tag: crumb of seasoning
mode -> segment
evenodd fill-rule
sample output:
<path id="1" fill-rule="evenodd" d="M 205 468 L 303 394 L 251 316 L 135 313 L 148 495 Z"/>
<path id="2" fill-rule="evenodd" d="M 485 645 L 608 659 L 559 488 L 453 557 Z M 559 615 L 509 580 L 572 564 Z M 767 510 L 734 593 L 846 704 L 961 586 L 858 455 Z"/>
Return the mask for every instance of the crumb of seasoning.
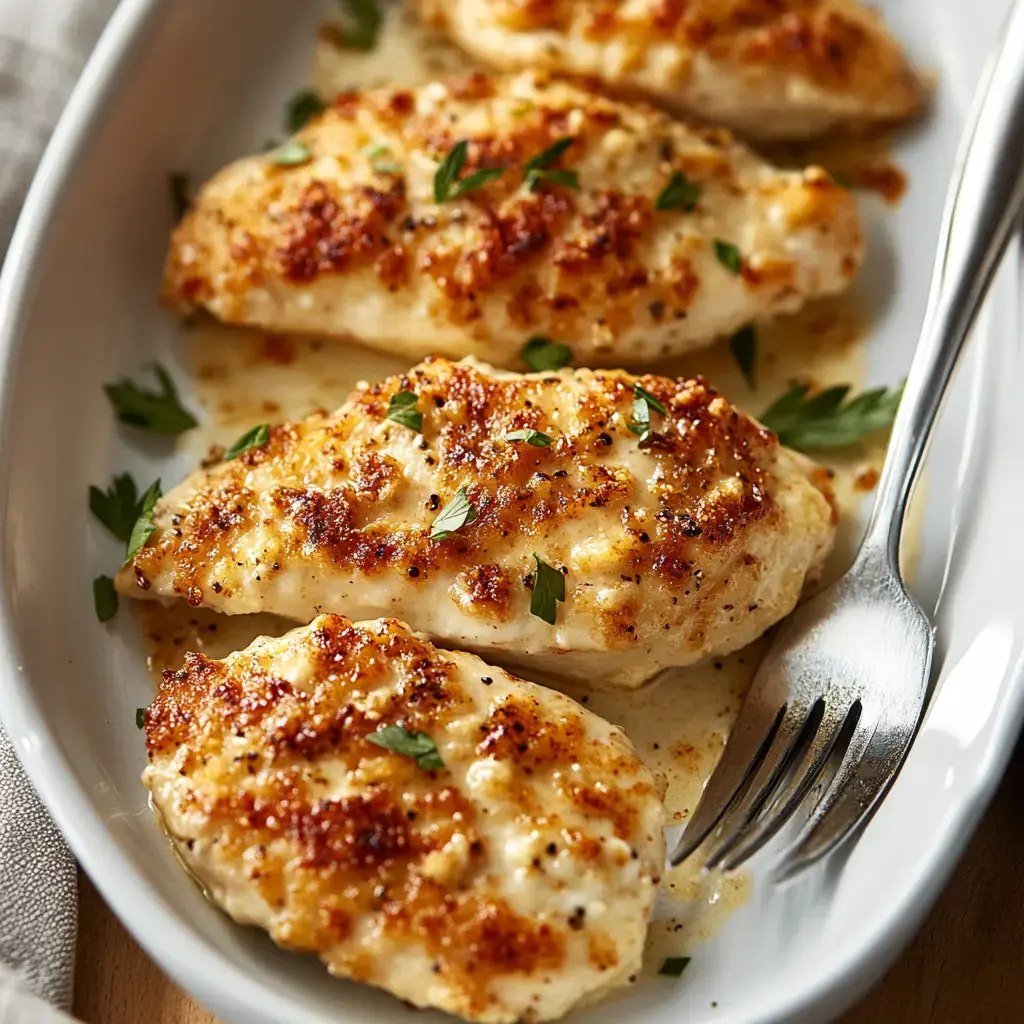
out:
<path id="1" fill-rule="evenodd" d="M 262 356 L 269 361 L 282 365 L 287 365 L 293 363 L 296 357 L 295 344 L 287 337 L 276 334 L 267 334 L 264 338 Z"/>
<path id="2" fill-rule="evenodd" d="M 880 475 L 878 470 L 874 467 L 868 467 L 857 475 L 854 485 L 856 490 L 866 492 L 872 491 L 877 485 Z"/>

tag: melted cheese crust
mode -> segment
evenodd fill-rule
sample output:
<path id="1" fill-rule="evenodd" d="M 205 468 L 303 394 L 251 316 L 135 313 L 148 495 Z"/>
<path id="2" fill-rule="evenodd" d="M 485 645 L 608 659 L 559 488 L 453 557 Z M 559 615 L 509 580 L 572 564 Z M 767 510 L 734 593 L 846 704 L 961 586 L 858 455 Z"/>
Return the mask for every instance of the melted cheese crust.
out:
<path id="1" fill-rule="evenodd" d="M 322 610 L 363 618 L 393 613 L 447 646 L 484 652 L 505 663 L 528 666 L 532 677 L 580 680 L 594 685 L 637 686 L 660 670 L 743 647 L 790 611 L 832 544 L 835 520 L 825 471 L 780 445 L 775 435 L 735 409 L 702 381 L 584 370 L 522 376 L 467 361 L 430 360 L 402 375 L 356 391 L 338 412 L 272 428 L 268 444 L 193 474 L 158 503 L 155 535 L 116 579 L 121 592 L 140 598 L 180 598 L 230 614 L 269 611 L 304 622 Z M 530 612 L 535 553 L 565 574 L 566 596 L 553 627 Z M 429 540 L 433 521 L 462 487 L 478 517 L 444 540 Z M 665 404 L 667 416 L 651 411 L 655 434 L 643 446 L 629 427 L 636 381 Z M 421 433 L 385 418 L 393 395 L 412 390 L 423 418 Z M 507 440 L 507 434 L 528 427 L 554 438 L 547 448 Z"/>
<path id="2" fill-rule="evenodd" d="M 618 91 L 643 95 L 664 107 L 732 128 L 749 137 L 765 140 L 806 138 L 837 127 L 847 128 L 910 117 L 922 108 L 925 92 L 900 48 L 875 13 L 856 0 L 416 0 L 420 10 L 431 23 L 446 30 L 473 57 L 502 69 L 533 67 L 593 76 Z"/>
<path id="3" fill-rule="evenodd" d="M 617 103 L 576 84 L 529 72 L 509 77 L 470 76 L 420 87 L 344 94 L 296 137 L 312 155 L 300 166 L 280 167 L 269 154 L 236 162 L 208 183 L 172 237 L 163 290 L 168 303 L 185 310 L 204 308 L 224 321 L 280 331 L 345 336 L 416 360 L 430 354 L 479 357 L 504 366 L 516 365 L 523 342 L 538 334 L 571 343 L 578 363 L 594 366 L 648 363 L 707 343 L 759 316 L 795 310 L 809 298 L 845 290 L 862 259 L 863 229 L 855 199 L 819 168 L 779 171 L 721 131 L 698 131 L 646 106 Z M 464 176 L 484 168 L 506 168 L 500 178 L 439 206 L 434 199 L 434 173 L 458 140 L 470 140 Z M 577 172 L 581 190 L 543 182 L 535 192 L 525 186 L 524 164 L 565 137 L 576 141 L 557 161 L 557 169 Z M 656 210 L 656 202 L 676 171 L 702 189 L 694 209 Z M 716 254 L 719 239 L 739 248 L 742 265 L 731 269 Z"/>
<path id="4" fill-rule="evenodd" d="M 143 778 L 183 858 L 217 903 L 238 921 L 263 926 L 282 947 L 318 954 L 332 973 L 383 987 L 401 998 L 482 1022 L 543 1021 L 561 1016 L 579 1001 L 628 982 L 640 966 L 646 928 L 665 854 L 660 784 L 638 759 L 624 733 L 561 694 L 518 680 L 468 654 L 441 652 L 393 619 L 359 624 L 329 614 L 280 638 L 263 638 L 221 662 L 190 653 L 181 671 L 168 671 L 144 721 L 150 762 Z M 382 724 L 430 734 L 445 766 L 425 771 L 414 760 L 367 741 Z"/>

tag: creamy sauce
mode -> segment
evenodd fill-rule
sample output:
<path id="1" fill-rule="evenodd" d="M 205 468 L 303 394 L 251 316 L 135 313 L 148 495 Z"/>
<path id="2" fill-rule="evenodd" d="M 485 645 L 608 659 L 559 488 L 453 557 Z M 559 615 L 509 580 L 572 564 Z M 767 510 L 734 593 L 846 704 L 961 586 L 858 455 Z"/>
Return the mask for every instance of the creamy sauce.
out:
<path id="1" fill-rule="evenodd" d="M 198 460 L 214 446 L 226 446 L 257 423 L 292 419 L 340 406 L 355 385 L 409 369 L 409 362 L 349 343 L 270 335 L 202 323 L 188 330 L 198 398 L 205 413 L 203 427 L 184 435 L 182 448 Z M 670 823 L 679 827 L 691 813 L 714 766 L 766 645 L 764 639 L 731 656 L 671 674 L 657 685 L 636 693 L 574 693 L 588 708 L 624 727 L 645 761 L 665 776 Z M 701 373 L 738 405 L 757 415 L 795 381 L 819 386 L 849 382 L 856 390 L 863 378 L 864 360 L 861 342 L 868 324 L 855 295 L 814 303 L 796 315 L 759 327 L 755 389 L 745 383 L 725 342 L 654 369 L 671 376 Z M 315 85 L 324 96 L 350 87 L 396 83 L 412 85 L 472 67 L 465 57 L 406 13 L 391 8 L 380 45 L 368 55 L 339 50 L 331 41 L 335 29 L 325 26 L 316 52 Z M 666 873 L 649 938 L 645 972 L 655 973 L 665 957 L 682 955 L 713 936 L 750 890 L 746 874 L 706 875 L 692 862 Z M 295 624 L 270 615 L 228 617 L 179 603 L 169 607 L 140 601 L 136 609 L 148 646 L 153 674 L 179 666 L 186 651 L 195 650 L 217 659 L 244 647 L 261 634 L 279 635 Z M 849 565 L 862 498 L 874 487 L 885 449 L 884 437 L 839 453 L 821 453 L 819 459 L 834 472 L 833 484 L 840 514 L 839 540 L 819 586 L 837 577 Z M 880 166 L 880 149 L 861 155 Z M 844 170 L 833 150 L 830 167 Z"/>

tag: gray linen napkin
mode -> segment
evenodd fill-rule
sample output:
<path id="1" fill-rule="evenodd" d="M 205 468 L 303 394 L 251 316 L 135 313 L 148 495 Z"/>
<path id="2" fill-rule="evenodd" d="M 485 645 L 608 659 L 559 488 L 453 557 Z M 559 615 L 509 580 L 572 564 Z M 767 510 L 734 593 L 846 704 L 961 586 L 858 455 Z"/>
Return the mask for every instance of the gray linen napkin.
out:
<path id="1" fill-rule="evenodd" d="M 71 1000 L 77 920 L 76 866 L 70 852 L 31 788 L 6 734 L 0 729 L 0 1024 L 32 1024 L 67 1019 L 30 994 L 67 1008 Z M 0 261 L 4 253 L 38 160 L 72 87 L 117 0 L 0 0 Z"/>

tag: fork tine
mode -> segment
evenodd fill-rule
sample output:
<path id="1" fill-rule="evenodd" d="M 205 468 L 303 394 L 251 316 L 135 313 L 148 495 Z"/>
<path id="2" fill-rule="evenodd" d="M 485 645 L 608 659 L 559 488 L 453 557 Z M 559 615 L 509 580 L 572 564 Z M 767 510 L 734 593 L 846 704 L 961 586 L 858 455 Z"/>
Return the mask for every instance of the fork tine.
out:
<path id="1" fill-rule="evenodd" d="M 735 870 L 770 841 L 792 816 L 821 774 L 843 732 L 849 728 L 852 709 L 844 707 L 838 709 L 834 706 L 827 707 L 820 726 L 799 755 L 799 761 L 788 779 L 772 797 L 770 805 L 756 820 L 750 822 L 744 833 L 721 858 L 723 870 Z"/>
<path id="2" fill-rule="evenodd" d="M 793 702 L 787 706 L 769 747 L 750 783 L 726 811 L 718 827 L 714 844 L 710 849 L 705 863 L 708 869 L 715 868 L 743 836 L 747 828 L 769 798 L 784 772 L 786 766 L 806 742 L 808 730 L 817 730 L 821 718 L 816 713 L 821 703 Z"/>
<path id="3" fill-rule="evenodd" d="M 903 761 L 916 728 L 916 721 L 883 720 L 876 714 L 861 717 L 834 778 L 795 842 L 783 856 L 773 874 L 773 881 L 780 882 L 788 880 L 816 862 L 840 845 L 868 815 L 884 794 Z"/>
<path id="4" fill-rule="evenodd" d="M 728 738 L 720 760 L 711 776 L 697 805 L 671 857 L 671 865 L 676 866 L 692 854 L 717 825 L 750 775 L 758 768 L 783 718 L 785 706 L 752 698 L 747 696 Z"/>

